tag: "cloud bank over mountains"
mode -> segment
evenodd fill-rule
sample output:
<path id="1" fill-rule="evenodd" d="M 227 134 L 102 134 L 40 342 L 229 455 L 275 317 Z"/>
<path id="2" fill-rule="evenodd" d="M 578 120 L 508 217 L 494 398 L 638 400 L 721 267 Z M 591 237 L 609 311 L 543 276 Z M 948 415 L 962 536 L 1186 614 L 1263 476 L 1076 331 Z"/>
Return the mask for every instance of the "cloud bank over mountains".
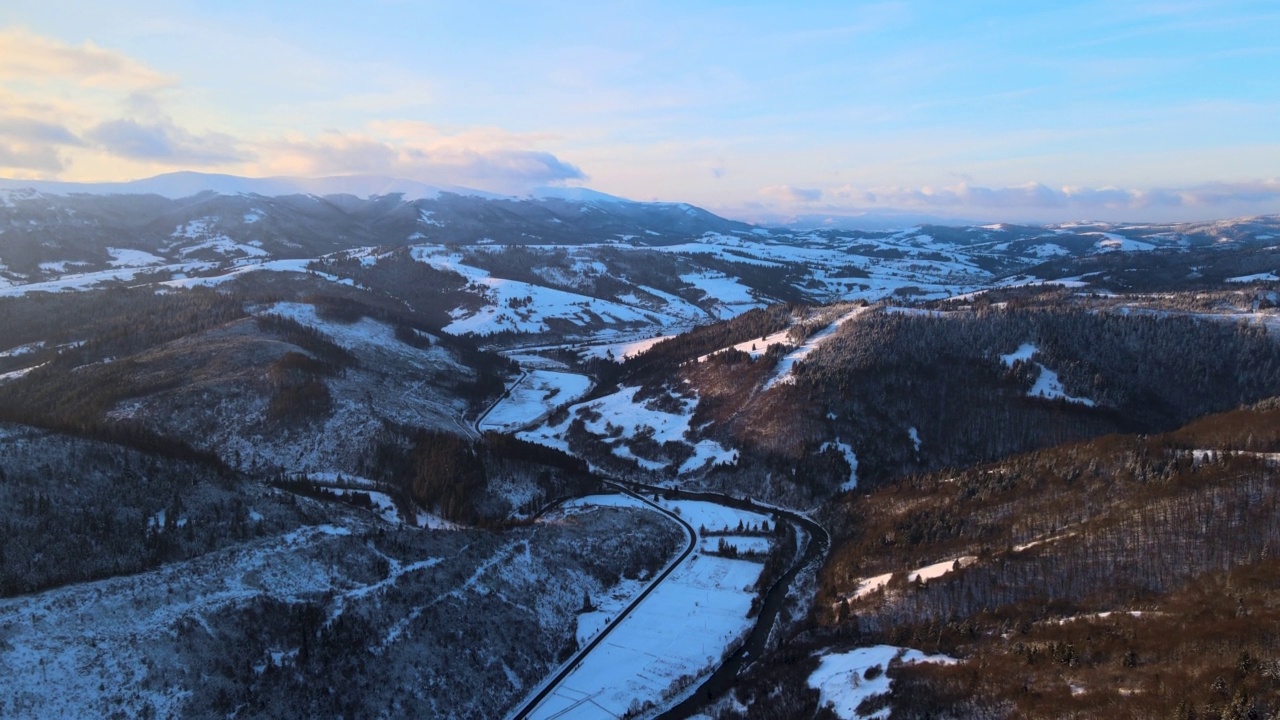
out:
<path id="1" fill-rule="evenodd" d="M 711 137 L 672 138 L 659 129 L 689 109 L 667 95 L 603 90 L 587 80 L 612 75 L 590 65 L 594 55 L 583 48 L 568 54 L 582 82 L 571 85 L 579 106 L 558 107 L 551 124 L 544 118 L 523 131 L 519 111 L 504 106 L 521 98 L 475 90 L 485 111 L 466 123 L 427 122 L 419 118 L 445 114 L 433 93 L 441 84 L 437 76 L 392 66 L 394 93 L 335 87 L 330 97 L 323 82 L 336 66 L 316 70 L 308 105 L 280 97 L 277 108 L 230 106 L 206 85 L 217 71 L 193 81 L 167 60 L 148 62 L 136 55 L 89 41 L 66 41 L 20 27 L 0 27 L 0 177 L 94 182 L 121 181 L 186 170 L 254 177 L 372 175 L 518 195 L 538 187 L 597 183 L 600 190 L 628 197 L 692 202 L 733 218 L 769 222 L 789 216 L 848 216 L 890 210 L 934 217 L 992 221 L 1139 220 L 1194 220 L 1280 212 L 1280 180 L 1276 176 L 1203 183 L 1192 172 L 1160 185 L 1141 186 L 1146 176 L 1173 178 L 1155 171 L 1130 174 L 1122 187 L 1100 184 L 1110 173 L 1051 163 L 1007 166 L 982 156 L 994 142 L 967 144 L 985 136 L 960 133 L 928 143 L 935 135 L 926 125 L 911 131 L 906 149 L 869 139 L 844 149 L 808 147 L 809 125 L 785 135 L 792 147 L 809 153 L 790 155 L 770 134 L 717 127 Z M 576 115 L 591 115 L 597 97 L 631 98 L 609 106 L 619 127 L 574 126 Z M 751 77 L 720 73 L 733 103 L 750 96 Z M 1006 144 L 1020 142 L 1003 133 L 994 145 L 1004 158 L 1036 157 L 1034 145 L 1012 151 Z M 245 89 L 260 102 L 271 93 L 253 90 L 258 78 L 237 76 L 217 79 Z M 698 88 L 697 115 L 714 116 L 716 95 Z M 965 157 L 989 163 L 981 173 L 942 172 L 943 163 L 965 169 Z M 364 115 L 328 116 L 322 108 L 366 108 Z M 645 55 L 609 56 L 625 70 Z M 1083 145 L 1080 153 L 1050 157 L 1092 158 L 1097 147 Z M 965 178 L 963 182 L 924 183 L 931 177 Z M 825 119 L 825 112 L 800 116 L 809 123 Z M 1074 185 L 1054 181 L 1054 176 L 1084 180 Z M 1253 162 L 1253 172 L 1268 170 L 1265 162 Z M 711 172 L 690 170 L 704 160 Z M 1157 152 L 1167 168 L 1178 164 Z M 628 103 L 644 106 L 626 116 Z M 551 77 L 567 77 L 551 64 Z M 902 121 L 916 111 L 901 107 Z M 309 58 L 301 49 L 294 61 Z M 499 117 L 511 127 L 492 124 Z"/>
<path id="2" fill-rule="evenodd" d="M 1159 220 L 1208 219 L 1233 214 L 1266 214 L 1280 209 L 1280 177 L 1250 182 L 1201 184 L 1193 187 L 1140 189 L 1109 187 L 1098 188 L 1071 186 L 1055 188 L 1039 182 L 1009 187 L 986 187 L 963 182 L 948 186 L 858 188 L 846 185 L 828 189 L 795 187 L 787 185 L 763 187 L 759 192 L 762 201 L 737 208 L 721 209 L 732 214 L 776 218 L 786 213 L 813 215 L 830 214 L 836 216 L 870 210 L 913 210 L 940 216 L 998 220 L 1149 219 Z"/>
<path id="3" fill-rule="evenodd" d="M 144 177 L 177 169 L 219 171 L 256 176 L 374 174 L 502 192 L 520 192 L 534 187 L 586 179 L 586 174 L 577 166 L 535 146 L 541 138 L 488 130 L 449 131 L 421 122 L 382 122 L 354 131 L 331 131 L 305 135 L 251 137 L 212 129 L 195 129 L 174 118 L 184 93 L 179 81 L 123 54 L 88 42 L 78 45 L 64 43 L 18 28 L 0 29 L 0 176 L 30 179 L 117 180 Z M 50 100 L 50 88 L 59 88 L 58 100 Z"/>

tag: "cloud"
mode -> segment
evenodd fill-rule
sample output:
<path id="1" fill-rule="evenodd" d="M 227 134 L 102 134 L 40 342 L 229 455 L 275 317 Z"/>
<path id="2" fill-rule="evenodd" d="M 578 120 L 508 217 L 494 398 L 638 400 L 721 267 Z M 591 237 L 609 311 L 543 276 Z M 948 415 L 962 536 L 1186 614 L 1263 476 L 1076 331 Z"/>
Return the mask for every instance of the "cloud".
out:
<path id="1" fill-rule="evenodd" d="M 0 116 L 0 167 L 5 167 L 46 173 L 57 172 L 65 169 L 66 164 L 60 152 L 61 147 L 84 145 L 70 130 L 60 124 L 19 117 Z"/>
<path id="2" fill-rule="evenodd" d="M 53 145 L 69 145 L 78 146 L 83 145 L 82 141 L 64 126 L 54 123 L 26 118 L 8 117 L 0 116 L 0 138 L 33 143 L 45 143 Z"/>
<path id="3" fill-rule="evenodd" d="M 1140 210 L 1155 208 L 1188 208 L 1280 203 L 1280 180 L 1271 179 L 1251 182 L 1209 184 L 1183 188 L 1128 189 L 1112 187 L 1095 188 L 1071 186 L 1055 188 L 1039 183 L 993 188 L 962 183 L 943 187 L 924 186 L 916 187 L 891 186 L 866 189 L 847 186 L 830 191 L 825 195 L 833 206 L 930 209 L 1035 210 L 1107 211 Z"/>
<path id="4" fill-rule="evenodd" d="M 174 165 L 217 165 L 252 159 L 252 155 L 242 150 L 234 138 L 218 133 L 196 135 L 166 119 L 150 123 L 144 123 L 130 119 L 119 119 L 101 123 L 84 134 L 86 138 L 111 154 L 128 159 Z"/>
<path id="5" fill-rule="evenodd" d="M 353 174 L 379 174 L 403 177 L 430 183 L 468 186 L 503 192 L 514 192 L 540 185 L 587 179 L 581 169 L 547 152 L 480 143 L 478 148 L 459 143 L 457 138 L 434 136 L 426 141 L 410 139 L 387 140 L 366 135 L 339 133 L 327 133 L 315 138 L 296 139 L 270 144 L 263 148 L 264 163 L 273 171 L 306 176 Z"/>
<path id="6" fill-rule="evenodd" d="M 798 188 L 790 185 L 777 185 L 763 188 L 758 192 L 761 196 L 781 201 L 788 204 L 813 203 L 823 198 L 823 191 L 819 189 Z"/>
<path id="7" fill-rule="evenodd" d="M 40 36 L 19 28 L 0 30 L 0 80 L 29 82 L 34 84 L 57 80 L 68 81 L 84 86 L 120 89 L 155 89 L 172 84 L 172 79 L 120 53 L 99 47 L 90 42 L 74 46 Z"/>

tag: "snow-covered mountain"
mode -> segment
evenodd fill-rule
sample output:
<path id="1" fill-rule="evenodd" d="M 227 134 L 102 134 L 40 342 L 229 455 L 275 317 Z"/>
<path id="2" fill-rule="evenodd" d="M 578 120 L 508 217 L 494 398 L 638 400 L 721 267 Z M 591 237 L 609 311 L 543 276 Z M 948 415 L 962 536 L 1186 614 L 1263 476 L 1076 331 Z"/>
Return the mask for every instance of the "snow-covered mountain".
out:
<path id="1" fill-rule="evenodd" d="M 16 691 L 0 695 L 0 716 L 358 716 L 549 717 L 590 703 L 607 716 L 651 717 L 681 706 L 714 717 L 823 717 L 819 702 L 888 710 L 950 698 L 911 695 L 930 671 L 904 674 L 902 662 L 930 658 L 982 681 L 991 709 L 1006 708 L 1001 681 L 972 661 L 999 656 L 1077 703 L 1115 689 L 1117 673 L 1148 672 L 1147 689 L 1186 658 L 1124 630 L 1109 651 L 1065 620 L 1141 608 L 1163 637 L 1182 636 L 1175 587 L 1207 569 L 1275 567 L 1277 406 L 1280 389 L 1280 216 L 1180 225 L 948 225 L 919 218 L 894 229 L 751 227 L 682 203 L 639 203 L 580 188 L 550 188 L 513 198 L 380 178 L 254 179 L 181 173 L 112 187 L 12 183 L 0 192 L 0 669 Z M 1199 672 L 1196 686 L 1218 703 L 1229 678 L 1255 695 L 1276 642 L 1252 630 Z M 1233 579 L 1220 595 L 1222 633 L 1272 625 L 1274 582 L 1242 600 Z M 1071 581 L 1069 608 L 1044 601 L 1043 579 Z M 1158 583 L 1116 586 L 1111 561 Z M 1199 565 L 1161 566 L 1171 541 Z M 1206 414 L 1259 403 L 1218 420 Z M 853 637 L 878 646 L 848 650 Z"/>
<path id="2" fill-rule="evenodd" d="M 1180 225 L 1123 225 L 1078 223 L 1049 226 L 982 225 L 978 226 L 917 225 L 893 231 L 764 229 L 728 220 L 687 204 L 634 202 L 581 188 L 548 188 L 519 199 L 369 176 L 308 180 L 177 173 L 131 183 L 99 185 L 45 184 L 0 190 L 0 293 L 7 295 L 145 283 L 213 284 L 254 271 L 316 272 L 322 264 L 343 281 L 373 283 L 370 267 L 393 258 L 391 250 L 408 247 L 414 260 L 467 281 L 459 291 L 475 299 L 439 309 L 452 315 L 459 333 L 548 332 L 561 319 L 578 328 L 592 323 L 655 332 L 731 315 L 772 302 L 940 298 L 989 286 L 1055 281 L 1079 283 L 1118 250 L 1123 263 L 1144 254 L 1257 250 L 1264 254 L 1238 266 L 1229 277 L 1263 276 L 1278 269 L 1264 253 L 1280 236 L 1280 217 Z M 356 272 L 333 271 L 355 256 L 362 258 Z"/>

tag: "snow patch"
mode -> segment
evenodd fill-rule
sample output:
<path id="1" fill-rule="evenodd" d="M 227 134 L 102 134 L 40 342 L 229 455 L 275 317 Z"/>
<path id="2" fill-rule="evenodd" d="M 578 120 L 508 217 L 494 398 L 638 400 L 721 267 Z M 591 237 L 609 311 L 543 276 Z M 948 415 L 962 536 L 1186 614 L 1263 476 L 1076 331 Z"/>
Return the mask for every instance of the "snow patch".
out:
<path id="1" fill-rule="evenodd" d="M 833 442 L 826 442 L 821 446 L 820 451 L 825 451 L 831 448 L 839 450 L 843 455 L 850 468 L 850 475 L 848 480 L 841 484 L 840 491 L 845 492 L 855 489 L 857 486 L 857 476 L 858 460 L 851 446 L 842 442 L 838 438 Z"/>
<path id="2" fill-rule="evenodd" d="M 833 653 L 822 656 L 819 666 L 808 678 L 808 686 L 820 692 L 820 705 L 831 706 L 837 716 L 845 720 L 856 720 L 860 718 L 887 719 L 892 709 L 886 707 L 870 715 L 858 714 L 857 709 L 864 701 L 890 692 L 892 682 L 885 672 L 892 662 L 911 663 L 955 663 L 955 659 L 941 655 L 926 655 L 916 650 L 884 645 L 857 649 L 842 653 Z"/>

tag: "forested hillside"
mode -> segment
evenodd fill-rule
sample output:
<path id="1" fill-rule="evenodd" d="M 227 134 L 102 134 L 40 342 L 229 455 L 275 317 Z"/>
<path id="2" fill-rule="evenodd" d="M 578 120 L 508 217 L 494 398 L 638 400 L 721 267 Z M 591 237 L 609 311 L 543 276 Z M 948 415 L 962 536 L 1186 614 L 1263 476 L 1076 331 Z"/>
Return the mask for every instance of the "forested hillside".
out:
<path id="1" fill-rule="evenodd" d="M 1270 629 L 1279 617 L 1275 580 L 1280 542 L 1280 406 L 1271 399 L 1253 407 L 1207 417 L 1174 432 L 1151 436 L 1120 435 L 1048 449 L 966 469 L 903 477 L 869 493 L 850 495 L 825 513 L 836 541 L 815 599 L 810 626 L 740 687 L 739 699 L 775 697 L 779 707 L 807 716 L 822 716 L 804 679 L 815 665 L 813 649 L 887 644 L 955 657 L 955 664 L 889 665 L 893 690 L 861 710 L 891 709 L 893 718 L 986 717 L 1269 717 L 1280 710 L 1279 637 Z"/>

